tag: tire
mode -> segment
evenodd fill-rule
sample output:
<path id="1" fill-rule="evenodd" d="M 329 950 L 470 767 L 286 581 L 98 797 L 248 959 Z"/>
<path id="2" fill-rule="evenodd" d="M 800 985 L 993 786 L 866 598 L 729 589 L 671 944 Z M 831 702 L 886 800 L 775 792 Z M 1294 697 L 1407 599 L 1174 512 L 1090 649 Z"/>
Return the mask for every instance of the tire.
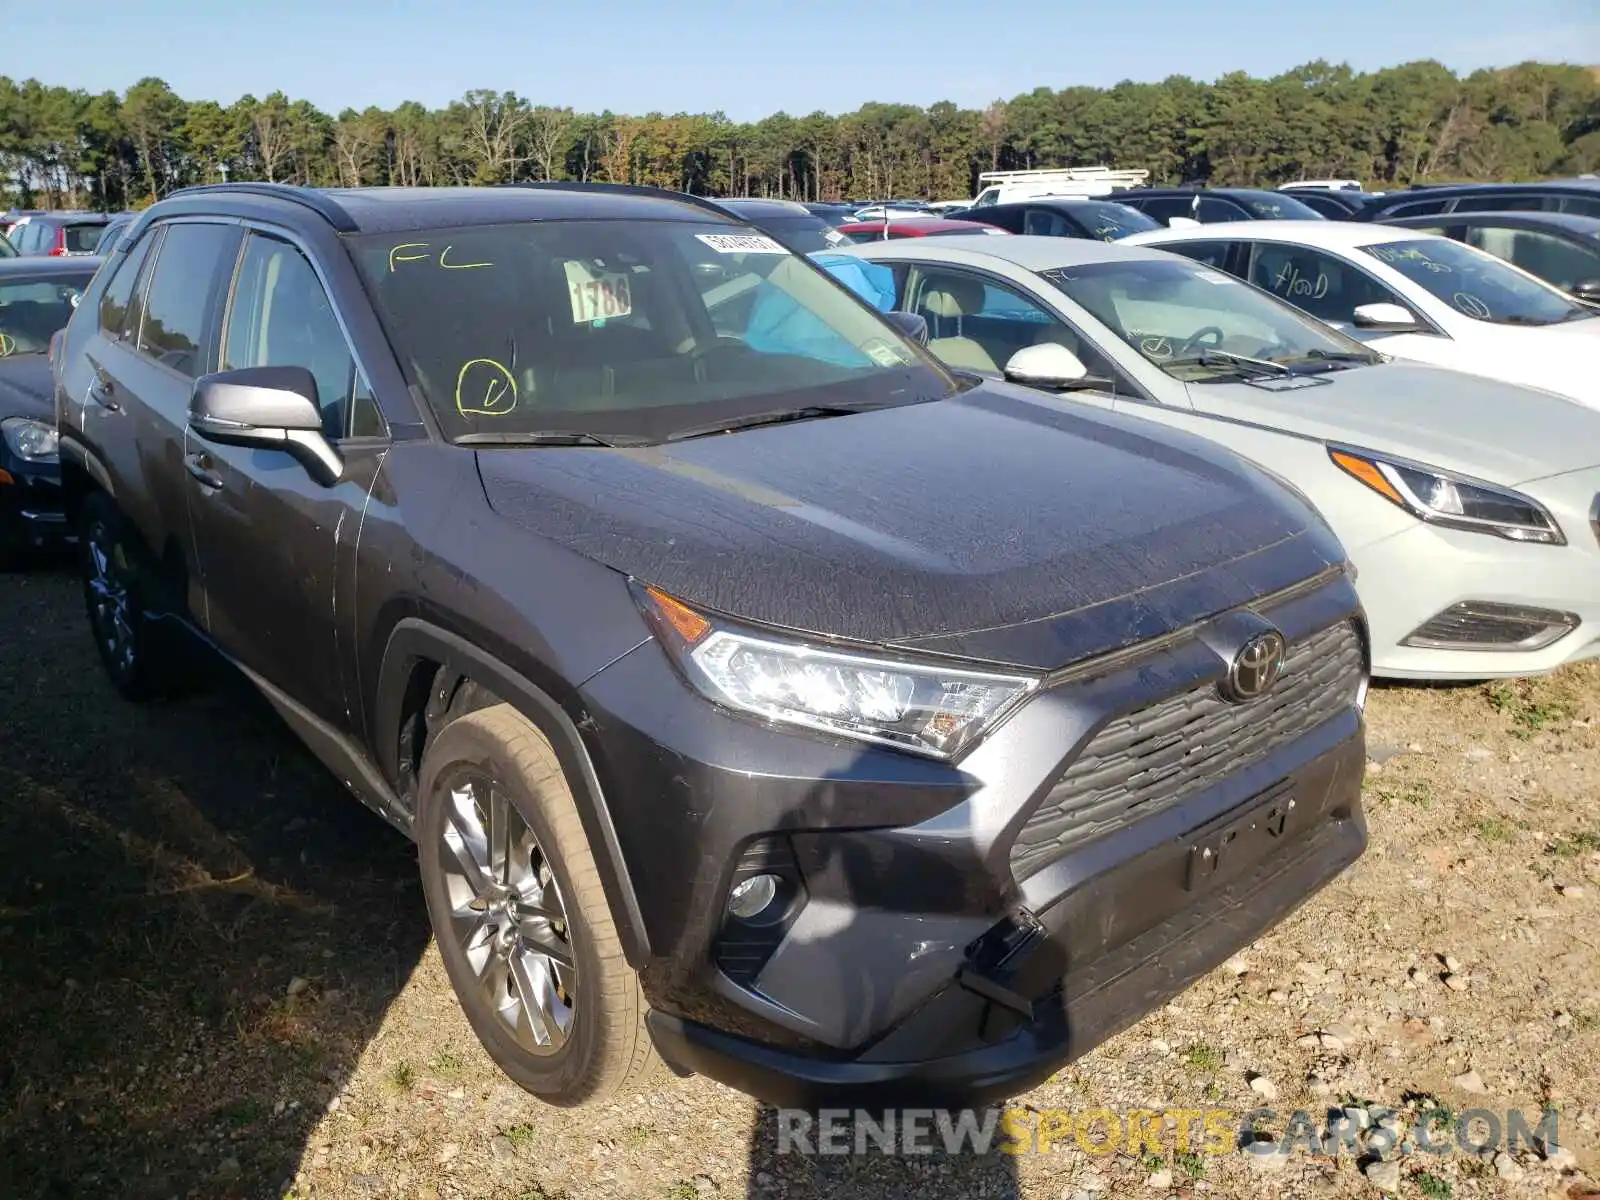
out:
<path id="1" fill-rule="evenodd" d="M 79 519 L 79 557 L 87 615 L 100 659 L 114 688 L 127 700 L 141 702 L 166 697 L 180 690 L 183 674 L 171 641 L 148 615 L 148 600 L 154 589 L 149 557 L 114 502 L 105 493 L 95 492 L 84 500 Z"/>
<path id="2" fill-rule="evenodd" d="M 424 896 L 447 975 L 475 1033 L 498 1066 L 519 1086 L 551 1104 L 568 1107 L 601 1101 L 638 1081 L 657 1061 L 644 1022 L 646 1007 L 635 973 L 627 964 L 569 785 L 546 738 L 509 705 L 498 703 L 451 720 L 426 749 L 419 774 L 417 831 Z M 495 822 L 490 811 L 507 805 L 498 826 L 515 849 L 497 862 L 486 850 Z M 520 904 L 542 910 L 514 921 L 510 907 Z M 550 1003 L 548 1012 L 527 997 L 542 996 Z M 556 947 L 557 958 L 541 953 Z"/>

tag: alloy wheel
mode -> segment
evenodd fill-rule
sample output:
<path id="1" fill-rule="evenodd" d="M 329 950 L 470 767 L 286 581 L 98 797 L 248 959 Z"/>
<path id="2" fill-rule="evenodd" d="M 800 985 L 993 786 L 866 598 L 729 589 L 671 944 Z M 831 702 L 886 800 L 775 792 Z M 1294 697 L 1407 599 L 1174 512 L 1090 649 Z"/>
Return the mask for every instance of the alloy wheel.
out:
<path id="1" fill-rule="evenodd" d="M 577 976 L 575 955 L 563 900 L 544 852 L 529 825 L 503 791 L 481 776 L 470 776 L 447 792 L 440 861 L 443 869 L 451 929 L 492 1011 L 521 1046 L 533 1054 L 546 1055 L 560 1051 L 570 1036 L 575 1015 Z"/>
<path id="2" fill-rule="evenodd" d="M 104 520 L 96 519 L 90 525 L 87 538 L 87 550 L 90 568 L 88 582 L 91 621 L 94 633 L 109 663 L 123 675 L 130 673 L 135 665 L 136 651 L 126 557 Z"/>

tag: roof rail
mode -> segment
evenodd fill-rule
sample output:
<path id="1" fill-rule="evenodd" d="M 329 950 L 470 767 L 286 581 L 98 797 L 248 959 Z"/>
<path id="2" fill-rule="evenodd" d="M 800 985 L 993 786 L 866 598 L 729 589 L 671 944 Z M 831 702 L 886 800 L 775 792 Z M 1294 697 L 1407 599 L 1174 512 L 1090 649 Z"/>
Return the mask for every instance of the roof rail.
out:
<path id="1" fill-rule="evenodd" d="M 496 185 L 534 190 L 569 191 L 635 195 L 670 200 L 691 205 L 736 221 L 742 219 L 713 200 L 688 193 L 655 186 L 598 182 L 560 181 L 545 180 L 541 181 L 522 181 Z"/>
<path id="2" fill-rule="evenodd" d="M 213 193 L 229 193 L 270 197 L 296 203 L 315 212 L 329 222 L 339 233 L 358 233 L 359 227 L 349 213 L 330 196 L 319 190 L 292 185 L 266 182 L 229 182 L 189 186 L 170 193 L 168 198 L 180 196 Z"/>

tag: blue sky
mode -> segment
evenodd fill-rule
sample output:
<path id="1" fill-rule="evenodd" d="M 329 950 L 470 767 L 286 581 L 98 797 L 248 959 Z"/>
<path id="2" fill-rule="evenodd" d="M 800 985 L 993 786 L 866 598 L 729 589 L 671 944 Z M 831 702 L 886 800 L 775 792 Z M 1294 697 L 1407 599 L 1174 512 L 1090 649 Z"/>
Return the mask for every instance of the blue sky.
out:
<path id="1" fill-rule="evenodd" d="M 1177 72 L 1206 80 L 1235 69 L 1266 75 L 1318 57 L 1367 69 L 1430 56 L 1460 70 L 1537 59 L 1600 64 L 1600 4 L 1595 0 L 1274 0 L 1094 0 L 1065 4 L 1042 0 L 953 4 L 946 0 L 795 0 L 744 5 L 703 0 L 590 0 L 560 5 L 512 0 L 255 0 L 130 0 L 106 6 L 28 4 L 0 42 L 0 74 L 89 89 L 119 91 L 146 74 L 162 77 L 184 98 L 234 99 L 279 89 L 330 111 L 414 99 L 438 107 L 473 87 L 509 88 L 535 101 L 594 111 L 723 111 L 741 121 L 774 112 L 847 111 L 871 99 L 924 104 L 945 98 L 971 107 L 1041 86 L 1108 85 L 1122 79 L 1155 80 Z"/>

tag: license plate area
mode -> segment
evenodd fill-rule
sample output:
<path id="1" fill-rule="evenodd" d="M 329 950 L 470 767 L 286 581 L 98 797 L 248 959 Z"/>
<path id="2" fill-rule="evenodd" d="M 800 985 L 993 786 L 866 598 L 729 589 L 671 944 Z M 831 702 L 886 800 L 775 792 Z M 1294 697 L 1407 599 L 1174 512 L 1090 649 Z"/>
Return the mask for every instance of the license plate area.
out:
<path id="1" fill-rule="evenodd" d="M 1286 783 L 1267 791 L 1245 805 L 1242 811 L 1228 813 L 1190 835 L 1185 874 L 1185 888 L 1192 893 L 1213 887 L 1246 871 L 1272 853 L 1288 839 L 1299 806 Z"/>

